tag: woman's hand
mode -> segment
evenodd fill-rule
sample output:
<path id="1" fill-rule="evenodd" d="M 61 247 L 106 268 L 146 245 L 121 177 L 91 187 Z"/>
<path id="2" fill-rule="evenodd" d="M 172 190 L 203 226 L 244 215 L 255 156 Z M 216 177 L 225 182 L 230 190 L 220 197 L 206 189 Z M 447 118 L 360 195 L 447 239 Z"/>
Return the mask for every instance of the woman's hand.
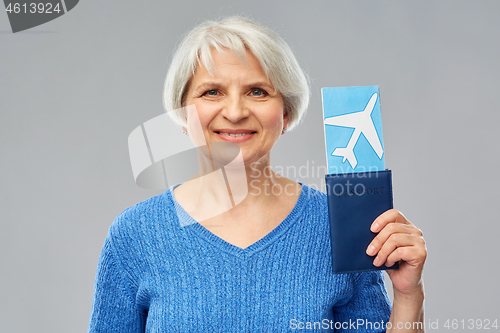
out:
<path id="1" fill-rule="evenodd" d="M 410 222 L 398 210 L 392 209 L 380 215 L 373 223 L 371 227 L 371 232 L 378 232 L 378 234 L 370 244 L 366 251 L 368 255 L 375 256 L 374 265 L 378 267 L 384 264 L 389 267 L 400 261 L 398 270 L 387 270 L 394 287 L 395 297 L 400 296 L 404 298 L 423 293 L 422 278 L 423 267 L 427 256 L 427 252 L 422 232 Z"/>

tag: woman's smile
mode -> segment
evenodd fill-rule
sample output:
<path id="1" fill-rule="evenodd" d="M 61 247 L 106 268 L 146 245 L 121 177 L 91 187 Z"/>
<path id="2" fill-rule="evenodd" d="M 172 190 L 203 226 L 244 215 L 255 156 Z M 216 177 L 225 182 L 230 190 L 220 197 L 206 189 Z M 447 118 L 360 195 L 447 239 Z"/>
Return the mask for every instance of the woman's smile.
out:
<path id="1" fill-rule="evenodd" d="M 237 143 L 241 143 L 250 140 L 257 132 L 252 130 L 242 129 L 222 129 L 220 130 L 215 130 L 214 132 L 223 140 L 229 142 Z"/>

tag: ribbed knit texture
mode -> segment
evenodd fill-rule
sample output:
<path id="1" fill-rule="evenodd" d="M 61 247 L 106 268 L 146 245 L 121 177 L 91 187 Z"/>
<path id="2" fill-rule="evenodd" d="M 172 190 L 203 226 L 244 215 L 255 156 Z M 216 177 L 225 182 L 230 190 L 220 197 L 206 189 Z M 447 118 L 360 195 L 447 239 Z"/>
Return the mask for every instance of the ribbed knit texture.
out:
<path id="1" fill-rule="evenodd" d="M 281 224 L 260 240 L 243 250 L 214 235 L 190 217 L 174 199 L 172 189 L 127 209 L 118 216 L 110 228 L 98 263 L 89 332 L 265 332 L 328 331 L 316 324 L 316 329 L 297 329 L 316 322 L 324 325 L 331 320 L 341 323 L 359 319 L 380 323 L 389 320 L 391 308 L 381 271 L 333 275 L 331 265 L 330 235 L 325 194 L 303 185 L 301 194 L 293 210 Z M 382 330 L 352 329 L 348 329 L 336 332 L 382 332 Z"/>

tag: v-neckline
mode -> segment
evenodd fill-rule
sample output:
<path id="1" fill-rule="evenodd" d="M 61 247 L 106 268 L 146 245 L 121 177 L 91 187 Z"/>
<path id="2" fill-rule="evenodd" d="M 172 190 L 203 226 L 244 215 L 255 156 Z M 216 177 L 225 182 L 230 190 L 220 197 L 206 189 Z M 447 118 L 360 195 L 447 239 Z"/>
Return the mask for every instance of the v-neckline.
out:
<path id="1" fill-rule="evenodd" d="M 293 223 L 299 219 L 306 205 L 306 199 L 310 188 L 299 182 L 301 185 L 301 191 L 298 199 L 290 213 L 277 226 L 264 236 L 246 248 L 242 248 L 230 243 L 213 233 L 203 226 L 184 210 L 184 209 L 176 200 L 173 191 L 179 184 L 174 185 L 168 189 L 165 193 L 174 206 L 181 227 L 187 228 L 206 240 L 214 246 L 226 252 L 239 257 L 248 257 L 257 252 L 262 250 L 271 244 L 285 232 Z"/>

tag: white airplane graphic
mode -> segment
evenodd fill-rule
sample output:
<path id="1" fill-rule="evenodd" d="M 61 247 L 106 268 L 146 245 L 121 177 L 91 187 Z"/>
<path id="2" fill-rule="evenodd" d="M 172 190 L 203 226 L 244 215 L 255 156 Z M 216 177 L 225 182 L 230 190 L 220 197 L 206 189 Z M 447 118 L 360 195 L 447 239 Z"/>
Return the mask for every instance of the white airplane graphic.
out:
<path id="1" fill-rule="evenodd" d="M 346 148 L 336 148 L 331 155 L 336 156 L 344 157 L 342 162 L 345 163 L 346 159 L 347 159 L 354 170 L 357 164 L 357 160 L 354 154 L 353 150 L 362 132 L 380 159 L 382 158 L 383 150 L 371 116 L 373 109 L 377 100 L 378 94 L 374 92 L 364 110 L 348 114 L 326 118 L 325 121 L 325 125 L 333 125 L 343 127 L 355 128 Z"/>

